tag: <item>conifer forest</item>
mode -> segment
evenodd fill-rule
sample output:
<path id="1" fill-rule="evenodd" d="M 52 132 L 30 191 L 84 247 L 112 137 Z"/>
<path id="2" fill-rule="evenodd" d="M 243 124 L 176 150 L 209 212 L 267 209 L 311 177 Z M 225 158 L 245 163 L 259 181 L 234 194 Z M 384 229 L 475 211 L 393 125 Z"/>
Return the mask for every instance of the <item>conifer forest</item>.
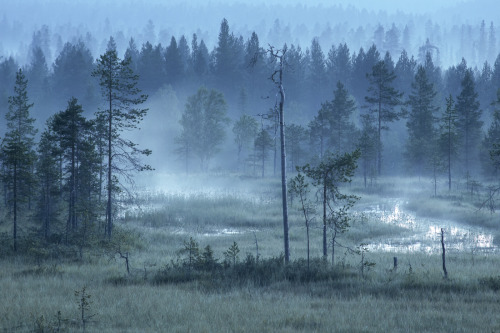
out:
<path id="1" fill-rule="evenodd" d="M 314 0 L 162 1 L 3 0 L 0 4 L 0 295 L 0 332 L 500 332 L 500 32 L 499 5 L 495 0 L 389 1 Z"/>

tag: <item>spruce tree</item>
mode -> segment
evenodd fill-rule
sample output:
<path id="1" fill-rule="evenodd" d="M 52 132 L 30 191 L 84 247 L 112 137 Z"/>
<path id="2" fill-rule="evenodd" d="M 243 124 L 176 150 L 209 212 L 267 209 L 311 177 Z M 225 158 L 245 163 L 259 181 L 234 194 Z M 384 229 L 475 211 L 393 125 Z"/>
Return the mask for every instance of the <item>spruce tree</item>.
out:
<path id="1" fill-rule="evenodd" d="M 89 145 L 89 137 L 91 126 L 90 122 L 83 116 L 83 110 L 76 98 L 71 98 L 68 103 L 67 109 L 58 113 L 53 117 L 51 124 L 52 130 L 56 137 L 58 145 L 61 150 L 64 167 L 64 191 L 68 209 L 67 214 L 66 237 L 68 237 L 69 233 L 77 231 L 79 220 L 82 219 L 78 211 L 79 202 L 83 199 L 87 197 L 86 191 L 82 191 L 83 177 L 89 177 L 82 169 L 83 166 L 92 161 L 88 156 L 84 156 L 87 150 L 95 151 L 94 145 Z"/>
<path id="2" fill-rule="evenodd" d="M 35 144 L 34 137 L 37 131 L 34 127 L 35 119 L 30 117 L 30 109 L 34 105 L 29 103 L 27 92 L 27 85 L 28 83 L 22 70 L 20 68 L 16 75 L 16 80 L 14 88 L 14 95 L 8 98 L 9 110 L 6 115 L 7 131 L 2 141 L 1 148 L 1 155 L 3 170 L 2 179 L 8 190 L 8 202 L 11 209 L 13 221 L 13 248 L 16 252 L 18 248 L 18 224 L 21 211 L 26 212 L 26 203 L 29 201 L 35 180 L 35 177 L 33 172 L 36 155 L 34 149 Z"/>
<path id="3" fill-rule="evenodd" d="M 434 126 L 435 115 L 439 109 L 435 104 L 436 92 L 432 83 L 430 83 L 424 68 L 419 66 L 412 86 L 412 90 L 408 100 L 408 104 L 410 109 L 406 125 L 408 130 L 408 141 L 406 147 L 405 157 L 410 167 L 420 176 L 423 174 L 424 169 L 429 166 L 431 153 L 434 149 L 436 132 Z"/>
<path id="4" fill-rule="evenodd" d="M 496 101 L 492 103 L 495 107 L 493 114 L 493 119 L 487 133 L 482 142 L 482 146 L 483 148 L 482 152 L 481 159 L 483 170 L 487 175 L 497 175 L 500 164 L 498 158 L 498 154 L 491 154 L 498 150 L 498 145 L 500 142 L 500 88 L 497 92 L 497 97 Z"/>
<path id="5" fill-rule="evenodd" d="M 344 86 L 344 84 L 339 81 L 336 86 L 336 90 L 334 92 L 334 98 L 330 103 L 331 111 L 331 115 L 329 119 L 331 132 L 332 136 L 333 146 L 336 152 L 342 153 L 348 150 L 347 145 L 351 138 L 350 133 L 354 132 L 354 126 L 350 120 L 351 115 L 356 109 L 356 102 L 350 97 L 349 93 Z"/>
<path id="6" fill-rule="evenodd" d="M 461 136 L 461 152 L 464 157 L 464 172 L 470 174 L 473 161 L 478 160 L 477 150 L 481 134 L 481 130 L 483 123 L 481 119 L 482 110 L 480 108 L 480 104 L 478 100 L 478 94 L 475 89 L 474 79 L 472 70 L 468 69 L 461 83 L 462 90 L 461 91 L 457 98 L 456 108 L 458 117 L 458 131 Z"/>

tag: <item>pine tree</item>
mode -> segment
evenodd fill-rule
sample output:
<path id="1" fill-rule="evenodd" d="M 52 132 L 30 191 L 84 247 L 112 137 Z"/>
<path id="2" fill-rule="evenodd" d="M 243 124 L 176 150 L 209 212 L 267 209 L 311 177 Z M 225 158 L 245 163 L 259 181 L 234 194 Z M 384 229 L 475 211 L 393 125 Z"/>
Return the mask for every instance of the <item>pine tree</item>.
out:
<path id="1" fill-rule="evenodd" d="M 22 70 L 20 68 L 16 75 L 16 82 L 14 88 L 14 95 L 8 98 L 9 110 L 6 115 L 7 131 L 2 141 L 1 148 L 1 157 L 3 169 L 2 179 L 9 192 L 9 197 L 8 202 L 11 209 L 13 221 L 13 247 L 16 252 L 18 248 L 18 238 L 17 234 L 19 218 L 21 211 L 25 211 L 24 206 L 31 198 L 35 177 L 33 171 L 36 157 L 34 149 L 34 137 L 37 131 L 34 127 L 34 123 L 35 119 L 30 117 L 30 109 L 34 105 L 29 103 L 27 92 L 27 81 Z"/>
<path id="2" fill-rule="evenodd" d="M 368 176 L 373 176 L 375 172 L 376 168 L 377 152 L 377 141 L 376 128 L 373 124 L 373 120 L 371 119 L 369 114 L 365 115 L 362 115 L 362 126 L 360 138 L 359 138 L 357 147 L 360 151 L 361 155 L 362 170 L 364 181 L 364 185 L 366 189 L 367 186 L 367 180 Z"/>
<path id="3" fill-rule="evenodd" d="M 307 175 L 312 181 L 312 185 L 316 187 L 321 202 L 322 208 L 323 236 L 323 257 L 327 259 L 327 227 L 330 226 L 332 230 L 332 265 L 334 262 L 334 252 L 337 235 L 346 231 L 349 226 L 349 220 L 347 212 L 357 200 L 356 196 L 344 194 L 340 192 L 340 185 L 343 183 L 349 183 L 357 166 L 357 161 L 361 154 L 357 150 L 351 153 L 346 153 L 342 155 L 329 153 L 317 166 L 306 165 L 298 170 Z"/>
<path id="4" fill-rule="evenodd" d="M 60 192 L 58 181 L 59 174 L 57 156 L 54 149 L 55 134 L 51 130 L 49 126 L 42 134 L 38 146 L 38 156 L 36 166 L 36 175 L 38 184 L 40 189 L 39 193 L 36 218 L 39 220 L 42 226 L 42 234 L 47 241 L 52 234 L 54 226 L 58 221 L 58 216 Z M 50 123 L 51 119 L 47 122 Z"/>
<path id="5" fill-rule="evenodd" d="M 371 106 L 369 110 L 371 113 L 375 114 L 375 118 L 377 130 L 377 156 L 378 174 L 380 175 L 382 171 L 382 130 L 389 130 L 386 124 L 398 120 L 401 114 L 393 109 L 402 104 L 401 99 L 403 94 L 393 87 L 393 82 L 396 77 L 393 71 L 389 71 L 385 62 L 386 61 L 379 61 L 373 68 L 371 73 L 366 75 L 370 85 L 368 89 L 368 96 L 365 96 L 365 101 Z"/>
<path id="6" fill-rule="evenodd" d="M 106 123 L 105 137 L 106 135 L 107 176 L 106 233 L 108 238 L 111 238 L 113 222 L 113 206 L 114 196 L 119 186 L 118 182 L 121 177 L 131 181 L 131 172 L 152 169 L 147 165 L 142 164 L 139 157 L 143 155 L 148 155 L 152 152 L 147 149 L 140 150 L 135 143 L 121 136 L 121 131 L 136 129 L 146 114 L 148 109 L 141 109 L 140 105 L 146 101 L 147 95 L 140 95 L 140 91 L 137 87 L 138 76 L 134 74 L 130 67 L 130 58 L 123 60 L 119 59 L 115 48 L 110 45 L 107 50 L 97 61 L 96 68 L 91 75 L 98 78 L 105 105 L 98 113 L 98 118 Z"/>

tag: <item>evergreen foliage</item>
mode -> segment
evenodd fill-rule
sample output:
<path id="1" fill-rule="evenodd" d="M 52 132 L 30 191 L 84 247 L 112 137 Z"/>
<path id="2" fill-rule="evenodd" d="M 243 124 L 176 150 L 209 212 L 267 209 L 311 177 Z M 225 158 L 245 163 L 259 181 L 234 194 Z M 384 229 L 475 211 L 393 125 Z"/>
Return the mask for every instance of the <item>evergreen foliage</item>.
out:
<path id="1" fill-rule="evenodd" d="M 139 158 L 142 154 L 148 156 L 152 152 L 147 149 L 138 149 L 137 144 L 121 135 L 122 131 L 136 129 L 147 113 L 147 109 L 139 108 L 146 100 L 148 95 L 142 95 L 137 87 L 138 77 L 130 68 L 131 58 L 119 60 L 113 39 L 110 39 L 107 51 L 98 59 L 96 68 L 91 74 L 98 79 L 104 103 L 98 114 L 97 119 L 105 123 L 105 127 L 107 167 L 107 179 L 106 183 L 107 193 L 106 216 L 106 236 L 111 239 L 113 222 L 113 203 L 114 197 L 119 188 L 120 178 L 131 181 L 130 172 L 148 170 L 152 167 L 142 164 Z"/>
<path id="2" fill-rule="evenodd" d="M 439 109 L 436 105 L 435 98 L 437 94 L 432 83 L 429 82 L 424 68 L 419 66 L 416 73 L 414 82 L 412 84 L 412 90 L 407 103 L 410 109 L 406 125 L 408 130 L 408 139 L 405 156 L 410 168 L 419 176 L 423 175 L 425 170 L 429 169 L 430 157 L 435 146 L 436 129 L 434 127 L 436 116 Z"/>
<path id="3" fill-rule="evenodd" d="M 382 131 L 390 129 L 386 125 L 399 119 L 402 114 L 394 109 L 402 104 L 401 98 L 403 94 L 393 87 L 393 82 L 396 77 L 395 73 L 389 69 L 385 61 L 378 61 L 373 67 L 371 73 L 366 75 L 369 82 L 368 94 L 364 99 L 370 105 L 369 112 L 373 113 L 377 129 L 377 162 L 378 174 L 381 175 L 382 171 Z"/>
<path id="4" fill-rule="evenodd" d="M 7 131 L 1 143 L 0 156 L 2 163 L 2 180 L 7 189 L 7 200 L 12 217 L 13 227 L 13 249 L 17 252 L 18 230 L 18 224 L 21 216 L 26 217 L 26 212 L 31 209 L 30 205 L 33 194 L 36 179 L 33 171 L 36 159 L 35 146 L 35 135 L 37 131 L 34 126 L 35 119 L 30 116 L 30 109 L 34 106 L 29 101 L 27 93 L 27 88 L 28 82 L 22 70 L 20 68 L 16 75 L 16 80 L 14 88 L 14 95 L 8 98 L 9 110 L 6 114 Z"/>

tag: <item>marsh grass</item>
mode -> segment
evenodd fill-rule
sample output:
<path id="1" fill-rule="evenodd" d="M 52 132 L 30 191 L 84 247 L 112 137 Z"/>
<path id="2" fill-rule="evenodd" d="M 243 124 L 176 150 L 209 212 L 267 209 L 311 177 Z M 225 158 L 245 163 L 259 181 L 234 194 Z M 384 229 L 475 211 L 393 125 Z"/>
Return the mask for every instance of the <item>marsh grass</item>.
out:
<path id="1" fill-rule="evenodd" d="M 93 301 L 90 313 L 95 314 L 86 325 L 87 332 L 309 332 L 397 332 L 406 331 L 459 332 L 500 331 L 499 304 L 500 276 L 498 254 L 447 252 L 448 279 L 443 279 L 440 254 L 416 252 L 401 253 L 367 252 L 364 259 L 376 263 L 361 275 L 361 257 L 341 248 L 337 252 L 336 266 L 332 267 L 321 259 L 321 230 L 314 226 L 311 237 L 313 262 L 307 270 L 305 229 L 299 214 L 291 207 L 290 231 L 292 262 L 288 267 L 283 264 L 279 196 L 279 183 L 258 180 L 259 184 L 243 195 L 210 191 L 181 195 L 156 192 L 147 201 L 155 208 L 131 211 L 117 224 L 117 229 L 134 241 L 129 242 L 130 275 L 118 257 L 111 258 L 97 250 L 85 252 L 83 258 L 48 258 L 38 263 L 27 256 L 1 256 L 0 261 L 0 332 L 82 332 L 81 315 L 74 293 L 85 286 Z M 350 230 L 338 239 L 347 246 L 354 247 L 361 243 L 408 232 L 393 224 L 383 224 L 372 216 L 358 216 L 353 219 Z M 206 267 L 202 265 L 187 273 L 184 263 L 185 255 L 179 252 L 191 236 L 198 244 L 201 251 L 210 245 L 215 263 Z M 412 180 L 400 188 L 381 178 L 379 184 L 388 197 L 403 193 L 406 186 L 419 183 Z M 234 263 L 224 262 L 224 253 L 235 241 L 241 250 Z M 247 191 L 254 179 L 243 179 L 236 187 Z M 376 202 L 377 195 L 368 193 L 361 204 Z M 398 256 L 398 269 L 393 268 L 393 256 Z M 418 197 L 418 189 L 410 189 L 414 198 Z M 255 238 L 258 242 L 259 258 L 257 262 Z M 358 191 L 355 183 L 349 190 Z"/>

